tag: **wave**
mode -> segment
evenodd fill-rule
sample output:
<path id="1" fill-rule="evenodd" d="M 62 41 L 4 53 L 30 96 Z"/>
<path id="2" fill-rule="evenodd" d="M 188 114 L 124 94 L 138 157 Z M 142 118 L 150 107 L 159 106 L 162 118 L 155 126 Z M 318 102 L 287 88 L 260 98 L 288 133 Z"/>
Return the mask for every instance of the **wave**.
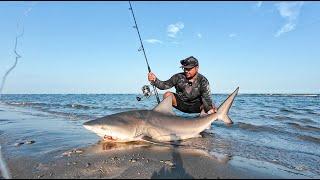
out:
<path id="1" fill-rule="evenodd" d="M 79 113 L 69 112 L 63 112 L 56 110 L 62 108 L 62 109 L 67 107 L 77 109 L 88 109 L 91 107 L 81 105 L 79 104 L 69 104 L 65 105 L 57 104 L 53 104 L 34 102 L 8 102 L 7 105 L 22 107 L 30 107 L 45 113 L 48 113 L 55 116 L 65 117 L 71 119 L 88 119 L 95 118 L 95 116 L 83 115 Z M 49 116 L 42 113 L 41 113 L 32 112 L 31 115 L 36 116 L 44 116 L 46 117 Z M 1 118 L 0 120 L 1 122 Z"/>
<path id="2" fill-rule="evenodd" d="M 309 109 L 305 109 L 306 112 L 310 114 L 316 115 L 320 115 L 320 113 L 316 112 L 313 111 L 315 110 Z"/>
<path id="3" fill-rule="evenodd" d="M 47 107 L 62 108 L 66 108 L 83 109 L 97 109 L 100 107 L 95 106 L 91 106 L 80 104 L 75 103 L 69 104 L 62 104 L 52 103 L 34 102 L 6 102 L 7 105 L 17 106 L 30 107 L 38 107 L 42 108 Z"/>
<path id="4" fill-rule="evenodd" d="M 297 137 L 299 138 L 299 139 L 311 142 L 315 143 L 320 144 L 320 138 L 310 136 L 302 135 L 301 135 Z"/>
<path id="5" fill-rule="evenodd" d="M 14 123 L 12 120 L 4 119 L 0 119 L 0 125 L 4 125 Z"/>
<path id="6" fill-rule="evenodd" d="M 300 94 L 302 95 L 298 94 L 294 94 L 289 96 L 303 97 L 319 97 L 319 95 L 317 94 Z"/>
<path id="7" fill-rule="evenodd" d="M 259 117 L 264 118 L 270 118 L 270 116 L 264 114 L 260 114 L 262 115 L 259 115 Z"/>
<path id="8" fill-rule="evenodd" d="M 252 131 L 257 132 L 255 131 L 262 132 L 267 132 L 276 133 L 280 133 L 283 131 L 280 131 L 274 128 L 265 126 L 261 126 L 250 124 L 239 122 L 238 124 L 237 122 L 237 127 L 241 129 L 249 131 Z"/>
<path id="9" fill-rule="evenodd" d="M 71 119 L 79 120 L 80 119 L 92 119 L 97 117 L 91 115 L 91 116 L 88 115 L 78 114 L 66 112 L 62 112 L 49 110 L 44 110 L 44 112 L 57 116 L 60 116 L 65 117 Z"/>
<path id="10" fill-rule="evenodd" d="M 280 112 L 290 113 L 297 114 L 297 115 L 300 114 L 302 114 L 292 109 L 284 108 L 280 108 Z"/>
<path id="11" fill-rule="evenodd" d="M 307 123 L 315 123 L 312 119 L 306 118 L 302 118 L 298 120 L 302 121 L 300 122 Z"/>
<path id="12" fill-rule="evenodd" d="M 287 116 L 280 115 L 276 115 L 274 116 L 270 116 L 271 119 L 278 120 L 282 120 L 280 121 L 285 120 L 295 120 L 297 119 Z"/>
<path id="13" fill-rule="evenodd" d="M 65 107 L 79 109 L 98 109 L 99 107 L 94 106 L 90 106 L 81 104 L 77 104 L 73 103 L 74 104 L 70 104 L 64 105 Z"/>
<path id="14" fill-rule="evenodd" d="M 272 115 L 260 114 L 259 117 L 264 119 L 268 119 L 283 120 L 289 119 L 291 118 L 287 116 L 283 116 L 275 115 L 274 116 Z"/>
<path id="15" fill-rule="evenodd" d="M 59 106 L 59 104 L 51 104 L 39 102 L 6 102 L 7 105 L 18 106 L 32 106 L 30 107 L 36 106 L 40 107 L 51 106 Z"/>
<path id="16" fill-rule="evenodd" d="M 320 95 L 318 94 L 267 94 L 265 95 L 272 96 L 276 96 L 291 97 L 320 97 Z"/>
<path id="17" fill-rule="evenodd" d="M 25 102 L 5 102 L 6 105 L 16 105 L 20 106 L 21 105 L 25 105 Z"/>
<path id="18" fill-rule="evenodd" d="M 297 129 L 309 131 L 320 131 L 320 128 L 308 125 L 304 126 L 301 125 L 297 123 L 288 122 L 290 123 L 286 123 L 291 126 L 292 126 Z"/>
<path id="19" fill-rule="evenodd" d="M 134 108 L 124 107 L 113 107 L 115 108 L 109 107 L 104 107 L 105 110 L 116 111 L 126 111 L 139 110 L 138 108 Z"/>

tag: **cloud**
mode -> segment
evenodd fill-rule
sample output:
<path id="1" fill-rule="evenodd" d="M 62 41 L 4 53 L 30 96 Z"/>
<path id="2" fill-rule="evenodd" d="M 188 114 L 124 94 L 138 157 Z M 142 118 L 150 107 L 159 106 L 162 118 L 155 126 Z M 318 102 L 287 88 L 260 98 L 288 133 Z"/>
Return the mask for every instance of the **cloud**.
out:
<path id="1" fill-rule="evenodd" d="M 178 32 L 184 28 L 184 24 L 181 22 L 176 22 L 178 23 L 168 25 L 167 32 L 168 32 L 168 36 L 174 38 L 175 38 Z"/>
<path id="2" fill-rule="evenodd" d="M 228 35 L 230 36 L 228 37 L 233 38 L 237 36 L 237 34 L 233 33 L 232 33 Z"/>
<path id="3" fill-rule="evenodd" d="M 202 34 L 200 33 L 197 34 L 198 38 L 202 38 Z"/>
<path id="4" fill-rule="evenodd" d="M 279 37 L 281 34 L 289 32 L 295 29 L 296 25 L 296 24 L 290 22 L 288 23 L 287 23 L 279 30 L 278 31 L 275 35 L 275 37 Z"/>
<path id="5" fill-rule="evenodd" d="M 303 3 L 304 2 L 282 2 L 276 4 L 277 9 L 281 17 L 285 19 L 286 21 L 286 22 L 282 27 L 280 30 L 279 29 L 275 35 L 275 37 L 278 37 L 284 33 L 290 32 L 296 28 L 296 22 L 299 16 L 301 7 L 302 7 Z"/>
<path id="6" fill-rule="evenodd" d="M 149 39 L 145 40 L 145 41 L 152 44 L 158 44 L 156 43 L 162 44 L 163 42 L 159 40 L 155 39 Z"/>

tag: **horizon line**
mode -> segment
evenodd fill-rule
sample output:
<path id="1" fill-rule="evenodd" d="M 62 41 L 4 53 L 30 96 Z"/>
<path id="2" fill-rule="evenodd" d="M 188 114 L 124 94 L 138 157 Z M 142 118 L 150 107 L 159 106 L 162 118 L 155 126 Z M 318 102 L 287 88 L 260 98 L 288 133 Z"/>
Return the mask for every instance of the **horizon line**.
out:
<path id="1" fill-rule="evenodd" d="M 142 93 L 2 93 L 0 96 L 3 95 L 138 95 Z M 238 95 L 257 95 L 320 95 L 320 93 L 238 93 Z M 211 95 L 229 94 L 231 93 L 212 93 Z M 159 95 L 163 95 L 165 93 L 159 93 Z"/>

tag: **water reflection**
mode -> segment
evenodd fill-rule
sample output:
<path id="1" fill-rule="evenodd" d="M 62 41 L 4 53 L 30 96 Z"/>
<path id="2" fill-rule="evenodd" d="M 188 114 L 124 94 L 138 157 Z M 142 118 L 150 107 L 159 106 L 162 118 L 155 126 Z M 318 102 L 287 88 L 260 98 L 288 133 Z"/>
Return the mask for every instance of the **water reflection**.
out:
<path id="1" fill-rule="evenodd" d="M 208 140 L 205 138 L 196 138 L 191 140 L 183 141 L 178 141 L 170 143 L 159 144 L 155 144 L 143 142 L 115 143 L 117 142 L 100 142 L 102 151 L 107 152 L 112 150 L 123 151 L 127 154 L 143 153 L 144 154 L 150 154 L 152 156 L 148 158 L 156 160 L 154 161 L 163 163 L 162 167 L 158 170 L 153 171 L 150 178 L 155 179 L 193 179 L 195 178 L 190 171 L 190 165 L 188 172 L 188 167 L 185 166 L 184 163 L 195 160 L 200 160 L 203 158 L 207 158 L 216 162 L 226 164 L 231 158 L 231 156 L 214 152 L 209 151 L 210 147 L 206 147 L 208 143 L 202 142 Z M 171 155 L 171 157 L 167 159 L 162 159 L 160 158 L 167 157 L 166 154 Z M 193 173 L 195 169 L 191 166 Z M 154 159 L 152 155 L 155 155 L 156 158 Z M 148 166 L 147 164 L 143 164 L 143 166 Z M 146 161 L 138 161 L 143 163 Z M 194 165 L 198 164 L 196 161 Z"/>
<path id="2" fill-rule="evenodd" d="M 169 167 L 165 165 L 161 168 L 158 172 L 154 171 L 151 177 L 151 179 L 175 179 L 179 178 L 184 179 L 194 179 L 194 177 L 192 176 L 187 172 L 183 166 L 183 162 L 180 154 L 177 149 L 178 149 L 178 147 L 177 145 L 173 145 L 172 152 L 172 164 L 169 165 Z M 181 144 L 179 140 L 178 145 Z"/>

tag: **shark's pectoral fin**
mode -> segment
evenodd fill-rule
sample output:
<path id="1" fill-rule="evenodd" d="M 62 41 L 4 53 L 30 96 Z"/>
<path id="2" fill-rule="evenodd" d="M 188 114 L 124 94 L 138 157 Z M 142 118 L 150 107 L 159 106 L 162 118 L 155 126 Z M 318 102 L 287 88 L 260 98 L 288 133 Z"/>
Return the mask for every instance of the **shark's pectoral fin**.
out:
<path id="1" fill-rule="evenodd" d="M 161 145 L 165 144 L 165 143 L 155 140 L 148 136 L 142 136 L 140 139 L 147 142 L 154 144 Z"/>
<path id="2" fill-rule="evenodd" d="M 161 143 L 161 142 L 154 140 L 150 137 L 143 134 L 141 134 L 134 137 L 135 142 L 136 141 L 143 141 L 148 142 L 154 144 L 156 144 Z"/>
<path id="3" fill-rule="evenodd" d="M 173 146 L 171 145 L 176 146 L 185 146 L 178 143 L 180 142 L 163 142 L 150 138 L 152 137 L 147 136 L 143 136 L 142 138 L 141 136 L 141 140 L 147 142 L 158 145 L 165 146 Z"/>
<path id="4" fill-rule="evenodd" d="M 154 111 L 155 111 L 166 114 L 171 115 L 177 115 L 173 112 L 172 101 L 172 96 L 168 96 L 168 97 L 162 100 L 161 103 L 156 106 L 153 110 Z"/>

